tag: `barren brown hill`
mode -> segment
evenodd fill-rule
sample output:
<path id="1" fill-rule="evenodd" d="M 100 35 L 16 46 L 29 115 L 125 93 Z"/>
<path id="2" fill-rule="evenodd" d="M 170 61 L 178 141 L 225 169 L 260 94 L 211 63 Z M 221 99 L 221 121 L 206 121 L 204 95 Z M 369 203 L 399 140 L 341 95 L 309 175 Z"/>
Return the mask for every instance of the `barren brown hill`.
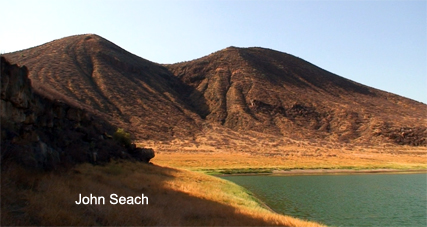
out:
<path id="1" fill-rule="evenodd" d="M 27 66 L 34 86 L 39 92 L 78 104 L 82 107 L 105 118 L 117 126 L 124 127 L 141 139 L 150 139 L 197 138 L 215 130 L 220 137 L 224 133 L 242 135 L 253 132 L 265 135 L 314 142 L 318 141 L 345 142 L 364 144 L 381 144 L 385 143 L 415 145 L 425 145 L 427 136 L 426 105 L 403 97 L 362 85 L 333 74 L 294 56 L 269 49 L 257 48 L 239 48 L 231 47 L 192 61 L 168 65 L 162 65 L 143 59 L 128 52 L 97 35 L 90 34 L 64 38 L 33 48 L 4 55 L 14 63 Z"/>
<path id="2" fill-rule="evenodd" d="M 329 72 L 301 59 L 291 55 L 268 49 L 260 48 L 242 48 L 230 47 L 205 57 L 189 62 L 167 65 L 172 72 L 185 83 L 195 88 L 188 93 L 191 106 L 198 110 L 207 121 L 218 123 L 235 130 L 251 130 L 303 140 L 326 140 L 346 142 L 371 143 L 393 142 L 398 144 L 425 145 L 427 136 L 426 121 L 427 108 L 425 104 L 359 84 Z"/>
<path id="3" fill-rule="evenodd" d="M 129 53 L 111 42 L 93 34 L 66 37 L 29 49 L 4 55 L 14 64 L 25 65 L 29 70 L 29 76 L 36 91 L 45 95 L 66 100 L 100 115 L 116 125 L 127 129 L 140 138 L 147 138 L 162 139 L 169 138 L 175 135 L 186 136 L 197 130 L 193 117 L 197 120 L 198 116 L 192 113 L 187 106 L 180 98 L 181 90 L 193 89 L 184 85 L 164 67 Z"/>

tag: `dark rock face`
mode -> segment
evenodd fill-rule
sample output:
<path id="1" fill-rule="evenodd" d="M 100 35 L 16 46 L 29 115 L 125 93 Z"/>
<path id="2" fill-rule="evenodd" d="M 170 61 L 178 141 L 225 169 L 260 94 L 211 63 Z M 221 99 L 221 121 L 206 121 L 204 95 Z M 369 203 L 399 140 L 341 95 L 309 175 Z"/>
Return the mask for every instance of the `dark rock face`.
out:
<path id="1" fill-rule="evenodd" d="M 130 153 L 136 160 L 145 162 L 149 162 L 149 160 L 155 156 L 154 150 L 150 148 L 133 148 L 135 149 L 131 149 Z"/>
<path id="2" fill-rule="evenodd" d="M 13 160 L 28 167 L 47 169 L 52 169 L 62 165 L 66 165 L 83 162 L 92 162 L 96 163 L 108 161 L 112 158 L 136 159 L 147 163 L 154 155 L 154 151 L 139 148 L 135 151 L 124 147 L 110 137 L 114 129 L 111 125 L 81 109 L 62 102 L 51 100 L 33 91 L 26 66 L 20 67 L 10 64 L 2 56 L 1 61 L 1 157 L 3 161 Z"/>
<path id="3" fill-rule="evenodd" d="M 401 145 L 422 146 L 426 146 L 427 144 L 427 129 L 419 127 L 410 128 L 407 127 L 403 128 L 384 128 L 379 132 L 376 134 L 384 136 L 392 141 L 397 144 Z"/>

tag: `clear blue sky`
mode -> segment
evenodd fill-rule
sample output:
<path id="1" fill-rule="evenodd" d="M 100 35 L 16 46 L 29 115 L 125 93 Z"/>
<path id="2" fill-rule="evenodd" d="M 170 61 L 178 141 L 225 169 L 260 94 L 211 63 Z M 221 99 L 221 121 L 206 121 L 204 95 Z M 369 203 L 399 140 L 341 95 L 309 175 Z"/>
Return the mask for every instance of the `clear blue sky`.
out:
<path id="1" fill-rule="evenodd" d="M 427 103 L 427 1 L 412 1 L 408 0 L 396 1 L 379 0 L 375 1 L 313 1 L 223 0 L 179 0 L 169 1 L 117 0 L 113 1 L 77 0 L 32 1 L 10 0 L 0 0 L 2 20 L 0 30 L 0 52 L 9 52 L 28 48 L 70 35 L 89 33 L 95 33 L 113 42 L 136 55 L 158 63 L 173 63 L 198 58 L 229 46 L 247 47 L 258 46 L 269 48 L 295 55 L 331 72 L 360 83 Z"/>

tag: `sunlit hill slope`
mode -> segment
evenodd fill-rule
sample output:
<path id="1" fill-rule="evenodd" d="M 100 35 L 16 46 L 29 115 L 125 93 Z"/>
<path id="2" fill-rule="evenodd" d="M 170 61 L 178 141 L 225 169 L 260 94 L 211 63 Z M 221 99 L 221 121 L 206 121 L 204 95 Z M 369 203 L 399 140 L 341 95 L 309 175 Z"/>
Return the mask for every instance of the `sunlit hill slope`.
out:
<path id="1" fill-rule="evenodd" d="M 34 86 L 39 91 L 77 103 L 84 108 L 101 116 L 118 126 L 127 128 L 139 139 L 169 140 L 175 138 L 191 138 L 202 136 L 208 127 L 217 127 L 243 134 L 247 132 L 255 132 L 303 141 L 328 141 L 341 143 L 415 145 L 426 145 L 427 125 L 425 119 L 427 108 L 425 104 L 354 82 L 329 72 L 292 55 L 264 48 L 242 48 L 230 47 L 196 60 L 168 65 L 160 65 L 134 55 L 97 35 L 90 34 L 63 38 L 40 46 L 4 55 L 13 63 L 27 66 Z"/>

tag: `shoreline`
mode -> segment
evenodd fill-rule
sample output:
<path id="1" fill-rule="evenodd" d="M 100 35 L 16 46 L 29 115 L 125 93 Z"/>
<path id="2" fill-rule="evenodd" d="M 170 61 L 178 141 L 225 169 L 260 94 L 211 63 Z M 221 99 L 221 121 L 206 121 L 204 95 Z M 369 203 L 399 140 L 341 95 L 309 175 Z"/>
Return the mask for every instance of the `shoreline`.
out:
<path id="1" fill-rule="evenodd" d="M 317 175 L 350 174 L 406 174 L 427 173 L 427 169 L 388 169 L 382 168 L 380 169 L 357 169 L 359 170 L 353 169 L 303 169 L 281 170 L 274 170 L 269 173 L 262 172 L 258 173 L 253 172 L 251 173 L 241 173 L 219 174 L 213 174 L 213 176 L 218 176 L 222 177 L 231 176 L 249 176 L 254 175 L 283 176 L 306 175 Z"/>

